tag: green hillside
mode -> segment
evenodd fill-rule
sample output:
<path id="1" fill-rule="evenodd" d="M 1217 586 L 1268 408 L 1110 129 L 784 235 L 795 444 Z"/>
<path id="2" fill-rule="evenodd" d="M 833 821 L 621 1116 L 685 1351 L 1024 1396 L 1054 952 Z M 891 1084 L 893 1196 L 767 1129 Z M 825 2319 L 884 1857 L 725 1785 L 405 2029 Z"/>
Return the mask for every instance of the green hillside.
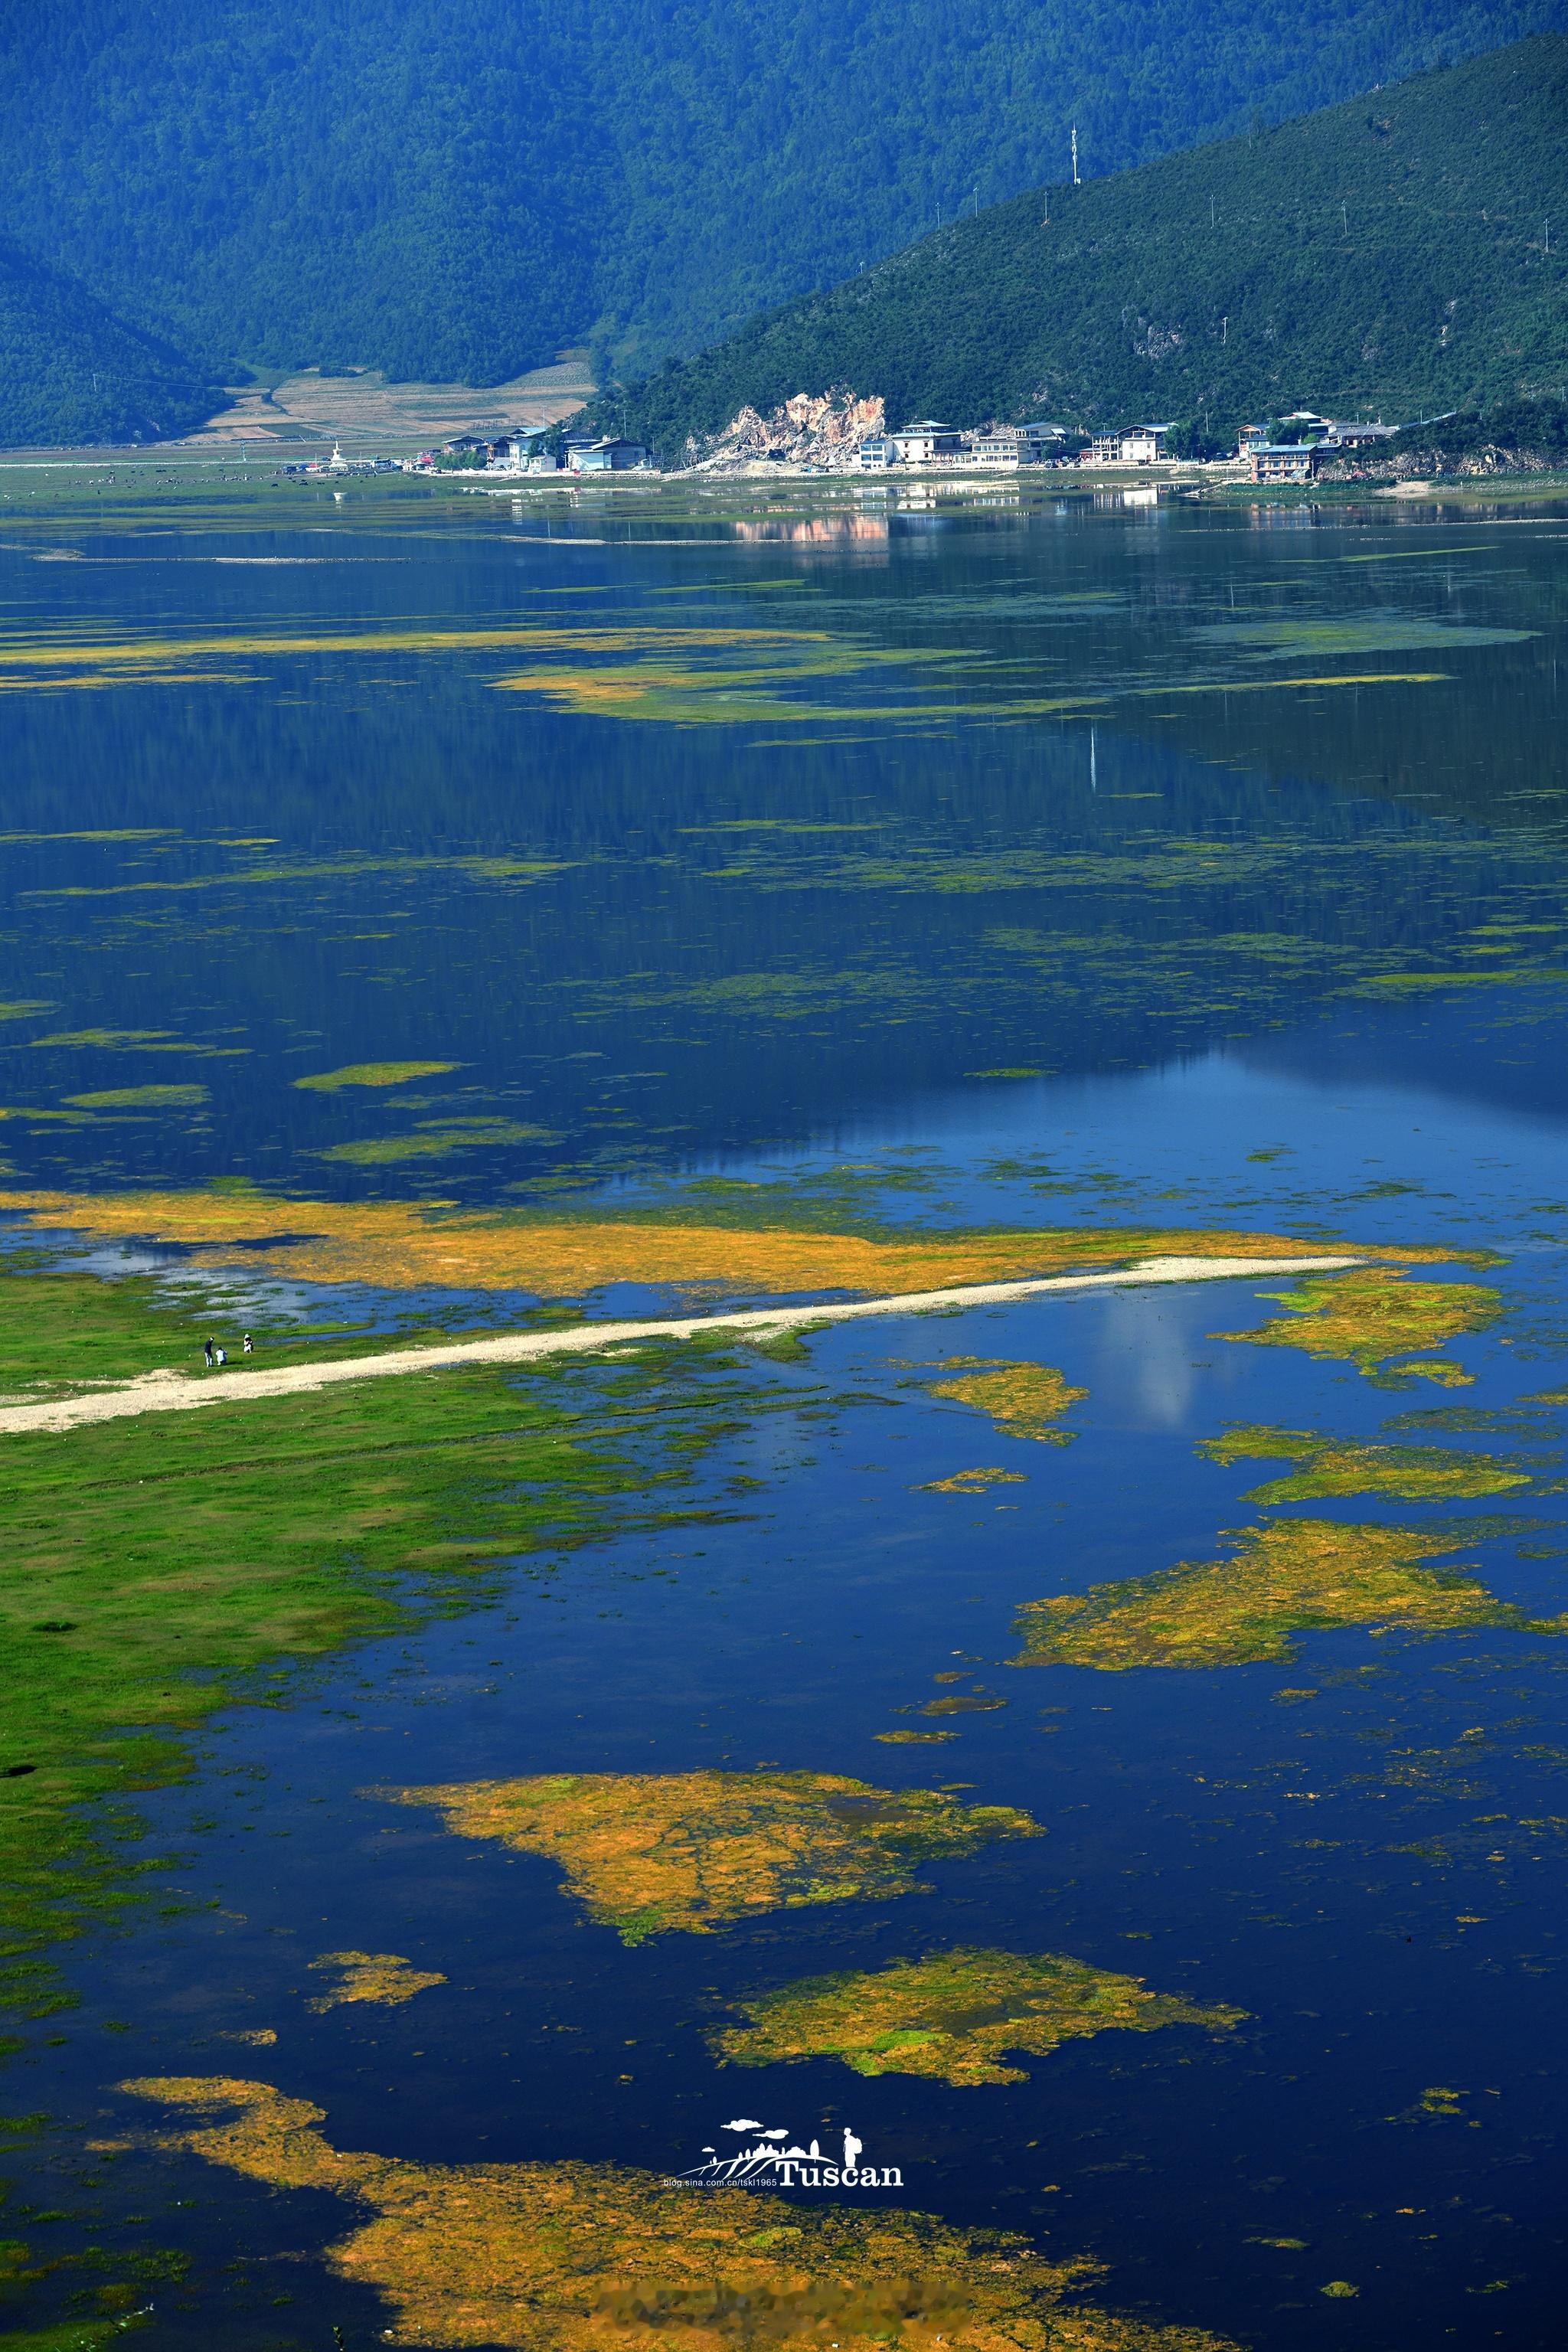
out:
<path id="1" fill-rule="evenodd" d="M 202 382 L 200 371 L 167 346 L 125 324 L 65 277 L 46 271 L 0 245 L 0 446 L 58 446 L 151 440 L 187 431 L 223 405 L 223 394 Z"/>
<path id="2" fill-rule="evenodd" d="M 766 411 L 795 393 L 839 386 L 885 396 L 891 423 L 926 415 L 957 422 L 1049 417 L 1089 426 L 1152 418 L 1206 421 L 1218 432 L 1302 404 L 1406 419 L 1563 387 L 1568 362 L 1568 37 L 1549 34 L 1268 130 L 1202 148 L 1082 186 L 1037 190 L 929 236 L 881 265 L 763 318 L 699 357 L 666 367 L 632 389 L 623 406 L 627 428 L 669 456 L 725 425 L 744 403 Z"/>
<path id="3" fill-rule="evenodd" d="M 850 12 L 833 0 L 662 0 L 628 11 L 573 0 L 36 0 L 0 13 L 0 225 L 15 244 L 226 376 L 233 365 L 370 365 L 399 377 L 499 381 L 585 341 L 624 374 L 700 347 L 768 307 L 878 261 L 962 208 L 983 207 L 1063 171 L 1075 121 L 1088 173 L 1100 175 L 1333 100 L 1566 20 L 1568 0 L 1153 0 L 1135 11 L 1095 0 L 870 0 Z"/>

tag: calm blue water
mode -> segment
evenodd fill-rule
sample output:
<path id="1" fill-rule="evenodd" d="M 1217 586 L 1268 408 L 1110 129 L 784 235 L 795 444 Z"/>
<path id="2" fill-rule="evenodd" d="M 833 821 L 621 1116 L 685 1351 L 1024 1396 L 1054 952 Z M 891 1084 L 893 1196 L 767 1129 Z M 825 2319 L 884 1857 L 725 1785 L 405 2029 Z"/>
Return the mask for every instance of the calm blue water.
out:
<path id="1" fill-rule="evenodd" d="M 3 553 L 6 661 L 72 641 L 110 683 L 36 686 L 5 701 L 6 931 L 6 1184 L 93 1191 L 239 1175 L 307 1197 L 634 1202 L 720 1177 L 791 1193 L 856 1170 L 891 1221 L 1228 1226 L 1500 1250 L 1503 1318 L 1448 1349 L 1473 1385 L 1388 1391 L 1343 1363 L 1215 1339 L 1265 1316 L 1267 1282 L 1085 1297 L 826 1332 L 705 1465 L 700 1494 L 726 1516 L 509 1571 L 492 1604 L 318 1666 L 275 1707 L 222 1717 L 189 1785 L 144 1807 L 193 1910 L 80 1949 L 65 2043 L 28 2058 L 15 2104 L 64 2118 L 28 2197 L 192 2252 L 188 2284 L 153 2294 L 150 2344 L 284 2347 L 377 2341 L 386 2313 L 321 2262 L 344 2210 L 150 2154 L 95 2172 L 83 2140 L 148 2121 L 110 2087 L 127 2074 L 251 2073 L 327 2108 L 333 2144 L 444 2162 L 613 2158 L 662 2172 L 689 2163 L 737 2105 L 802 2134 L 847 2124 L 905 2178 L 903 2202 L 1104 2259 L 1110 2305 L 1273 2348 L 1557 2343 L 1568 2167 L 1557 2087 L 1568 1760 L 1561 1643 L 1504 1629 L 1421 1641 L 1364 1630 L 1303 1633 L 1289 1664 L 1120 1674 L 1010 1665 L 1020 1604 L 1214 1554 L 1280 1463 L 1213 1464 L 1194 1447 L 1237 1422 L 1374 1439 L 1456 1405 L 1482 1420 L 1426 1440 L 1517 1454 L 1535 1483 L 1504 1504 L 1309 1503 L 1288 1512 L 1455 1528 L 1456 1557 L 1534 1615 L 1565 1609 L 1561 1414 L 1524 1401 L 1563 1381 L 1565 793 L 1556 664 L 1564 641 L 1561 520 L 1363 509 L 1286 529 L 1278 516 L 1042 503 L 1005 513 L 777 520 L 650 507 L 622 544 L 580 516 L 576 545 L 501 509 L 415 530 L 361 510 L 289 530 L 61 534 L 79 562 Z M 665 1772 L 772 1763 L 1026 1806 L 1047 1834 L 924 1869 L 931 1893 L 773 1916 L 626 1950 L 562 1891 L 559 1872 L 367 1794 L 380 1786 L 563 1770 Z M 810 2062 L 743 2076 L 716 2067 L 703 2036 L 744 1993 L 961 1943 L 1063 1953 L 1249 2014 L 1236 2033 L 1103 2034 L 1026 2061 L 1026 2083 L 976 2090 Z M 952 1354 L 1045 1360 L 1090 1392 L 1061 1448 L 1011 1436 L 921 1385 Z M 347 1947 L 401 1954 L 450 1979 L 401 2009 L 306 2010 L 311 1957 Z M 879 1744 L 958 1667 L 1005 1701 L 939 1748 Z M 294 1078 L 378 1058 L 449 1061 L 452 1070 L 398 1090 L 301 1091 Z M 257 642 L 416 630 L 476 642 L 285 650 Z M 72 1097 L 158 1084 L 204 1090 L 173 1105 L 80 1106 Z M 976 1465 L 1026 1474 L 973 1497 L 922 1489 Z M 103 650 L 187 640 L 146 680 Z M 246 2052 L 213 2037 L 263 2025 L 277 2045 Z M 472 1322 L 472 1297 L 420 1307 Z"/>

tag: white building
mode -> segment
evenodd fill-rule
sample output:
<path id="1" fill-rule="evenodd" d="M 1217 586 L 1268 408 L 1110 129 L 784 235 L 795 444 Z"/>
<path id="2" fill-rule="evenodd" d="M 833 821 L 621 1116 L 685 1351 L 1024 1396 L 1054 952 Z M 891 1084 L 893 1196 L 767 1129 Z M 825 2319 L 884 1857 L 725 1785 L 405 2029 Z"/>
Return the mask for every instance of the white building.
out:
<path id="1" fill-rule="evenodd" d="M 1067 427 L 1037 422 L 1016 425 L 994 425 L 970 437 L 970 452 L 977 463 L 990 467 L 1009 467 L 1045 461 L 1066 435 Z"/>
<path id="2" fill-rule="evenodd" d="M 929 463 L 940 458 L 955 457 L 964 450 L 964 436 L 957 430 L 934 420 L 920 420 L 890 436 L 898 461 L 907 465 Z"/>
<path id="3" fill-rule="evenodd" d="M 617 436 L 587 444 L 578 442 L 568 445 L 566 455 L 567 468 L 575 473 L 649 469 L 653 463 L 652 452 L 642 444 Z"/>
<path id="4" fill-rule="evenodd" d="M 1091 436 L 1089 453 L 1089 461 L 1094 464 L 1147 465 L 1163 462 L 1166 457 L 1165 437 L 1173 427 L 1168 424 L 1142 425 Z"/>
<path id="5" fill-rule="evenodd" d="M 1171 423 L 1148 425 L 1130 429 L 1121 436 L 1121 462 L 1135 464 L 1152 464 L 1163 461 L 1165 455 L 1165 437 L 1172 429 Z"/>

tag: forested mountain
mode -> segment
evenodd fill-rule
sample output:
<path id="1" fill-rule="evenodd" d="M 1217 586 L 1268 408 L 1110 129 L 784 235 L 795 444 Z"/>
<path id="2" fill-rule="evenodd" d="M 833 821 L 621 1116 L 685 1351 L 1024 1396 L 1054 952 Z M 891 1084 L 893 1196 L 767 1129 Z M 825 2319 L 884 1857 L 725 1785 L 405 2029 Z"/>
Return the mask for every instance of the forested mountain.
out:
<path id="1" fill-rule="evenodd" d="M 381 366 L 395 375 L 495 381 L 587 340 L 623 373 L 705 343 L 758 310 L 883 258 L 937 222 L 1065 173 L 1072 122 L 1091 176 L 1327 101 L 1564 19 L 1568 0 L 1154 0 L 1134 10 L 1103 0 L 867 0 L 851 11 L 836 0 L 661 0 L 626 10 L 569 0 L 33 0 L 0 26 L 0 229 L 34 257 L 77 273 L 101 299 L 226 373 L 237 362 Z"/>
<path id="2" fill-rule="evenodd" d="M 1549 34 L 1310 116 L 1082 185 L 1037 190 L 938 232 L 831 291 L 788 305 L 691 361 L 671 364 L 601 410 L 671 456 L 751 404 L 765 412 L 794 393 L 838 387 L 886 397 L 890 422 L 928 415 L 959 422 L 1047 416 L 1092 427 L 1152 417 L 1209 423 L 1217 433 L 1300 404 L 1406 418 L 1564 386 L 1568 365 L 1568 37 Z"/>
<path id="3" fill-rule="evenodd" d="M 223 393 L 202 381 L 201 371 L 170 347 L 126 324 L 67 277 L 43 268 L 0 244 L 0 446 L 57 446 L 152 440 L 184 432 L 223 406 Z"/>

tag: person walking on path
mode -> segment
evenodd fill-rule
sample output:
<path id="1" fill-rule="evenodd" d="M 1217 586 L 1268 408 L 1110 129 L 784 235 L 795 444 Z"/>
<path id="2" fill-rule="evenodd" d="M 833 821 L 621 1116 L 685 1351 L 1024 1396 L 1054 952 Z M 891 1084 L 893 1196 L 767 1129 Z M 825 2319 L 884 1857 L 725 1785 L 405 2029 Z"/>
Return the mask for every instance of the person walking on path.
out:
<path id="1" fill-rule="evenodd" d="M 213 1369 L 215 1362 L 215 1345 L 213 1340 L 209 1336 L 205 1343 L 205 1357 L 206 1368 Z"/>

